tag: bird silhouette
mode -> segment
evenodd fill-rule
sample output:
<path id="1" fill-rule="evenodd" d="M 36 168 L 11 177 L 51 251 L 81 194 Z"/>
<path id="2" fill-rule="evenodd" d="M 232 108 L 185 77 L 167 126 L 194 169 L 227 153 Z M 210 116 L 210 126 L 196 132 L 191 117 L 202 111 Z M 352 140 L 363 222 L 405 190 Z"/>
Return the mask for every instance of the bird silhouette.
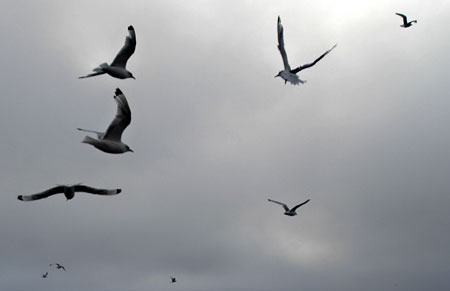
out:
<path id="1" fill-rule="evenodd" d="M 121 140 L 122 133 L 131 122 L 131 111 L 125 96 L 118 87 L 115 92 L 114 98 L 117 104 L 117 112 L 114 118 L 105 133 L 91 130 L 87 130 L 79 128 L 77 130 L 94 133 L 97 135 L 98 139 L 95 139 L 87 135 L 82 141 L 82 143 L 90 144 L 102 151 L 108 153 L 116 154 L 128 152 L 134 152 L 128 145 L 124 144 Z"/>
<path id="2" fill-rule="evenodd" d="M 288 216 L 293 216 L 297 215 L 296 210 L 303 205 L 309 202 L 311 200 L 309 199 L 307 200 L 302 203 L 295 206 L 291 209 L 284 203 L 280 202 L 270 199 L 268 199 L 268 201 L 281 205 L 285 210 L 284 214 Z"/>
<path id="3" fill-rule="evenodd" d="M 105 74 L 105 73 L 113 77 L 121 79 L 131 78 L 135 79 L 131 72 L 126 69 L 126 65 L 128 60 L 135 51 L 136 43 L 136 35 L 133 26 L 129 26 L 128 29 L 129 34 L 126 38 L 124 45 L 118 53 L 111 64 L 103 63 L 98 67 L 93 69 L 94 73 L 79 77 L 80 78 L 86 78 L 95 76 Z"/>
<path id="4" fill-rule="evenodd" d="M 171 275 L 170 280 L 171 278 L 171 283 L 176 283 L 177 282 L 175 277 L 172 277 Z"/>
<path id="5" fill-rule="evenodd" d="M 73 198 L 76 192 L 83 192 L 92 194 L 103 195 L 115 195 L 121 193 L 121 189 L 114 189 L 112 190 L 100 189 L 78 184 L 75 185 L 60 185 L 49 189 L 42 192 L 30 195 L 18 195 L 18 199 L 22 201 L 31 201 L 43 199 L 56 194 L 63 193 L 67 200 L 67 201 Z"/>
<path id="6" fill-rule="evenodd" d="M 406 28 L 410 27 L 411 25 L 412 27 L 412 23 L 417 23 L 417 20 L 413 20 L 408 22 L 407 17 L 406 15 L 399 13 L 394 13 L 397 15 L 401 17 L 402 17 L 403 21 L 403 24 L 399 26 Z"/>
<path id="7" fill-rule="evenodd" d="M 49 266 L 51 266 L 56 265 L 54 266 L 58 269 L 61 269 L 65 271 L 66 271 L 65 267 L 59 264 L 60 263 L 56 263 L 54 264 L 49 264 Z"/>
<path id="8" fill-rule="evenodd" d="M 330 49 L 317 58 L 314 62 L 300 66 L 294 69 L 291 69 L 286 52 L 284 43 L 283 28 L 280 17 L 278 17 L 277 28 L 278 44 L 278 48 L 282 57 L 283 62 L 284 66 L 284 70 L 280 71 L 275 77 L 281 77 L 285 81 L 285 85 L 288 81 L 289 82 L 294 85 L 302 84 L 306 82 L 305 80 L 301 80 L 296 74 L 301 71 L 305 69 L 309 68 L 313 66 L 318 62 L 326 55 L 334 49 L 338 45 L 336 44 Z"/>

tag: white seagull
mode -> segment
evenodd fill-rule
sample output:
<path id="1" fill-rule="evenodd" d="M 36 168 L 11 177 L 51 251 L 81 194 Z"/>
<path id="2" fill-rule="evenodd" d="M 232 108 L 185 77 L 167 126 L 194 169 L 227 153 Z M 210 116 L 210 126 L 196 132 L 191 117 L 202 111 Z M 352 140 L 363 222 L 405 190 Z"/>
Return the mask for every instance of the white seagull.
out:
<path id="1" fill-rule="evenodd" d="M 275 77 L 280 77 L 285 80 L 285 85 L 289 81 L 292 85 L 297 85 L 300 83 L 304 84 L 307 80 L 301 80 L 296 74 L 301 71 L 308 68 L 312 67 L 326 55 L 334 49 L 338 45 L 336 44 L 330 49 L 324 53 L 318 58 L 313 62 L 296 68 L 291 70 L 286 52 L 284 43 L 283 28 L 280 17 L 278 17 L 277 29 L 278 41 L 278 48 L 282 57 L 283 62 L 284 66 L 284 70 L 280 71 Z"/>
<path id="2" fill-rule="evenodd" d="M 269 199 L 268 200 L 268 201 L 281 205 L 282 205 L 285 210 L 284 214 L 288 216 L 293 216 L 297 215 L 296 210 L 301 206 L 309 202 L 311 200 L 309 199 L 302 203 L 293 207 L 292 209 L 288 209 L 290 208 L 285 204 L 284 203 Z"/>
<path id="3" fill-rule="evenodd" d="M 100 132 L 78 128 L 77 129 L 81 131 L 90 132 L 97 134 L 98 139 L 95 139 L 87 135 L 82 141 L 82 143 L 90 144 L 102 151 L 109 153 L 116 154 L 128 152 L 128 151 L 133 152 L 128 145 L 124 144 L 121 140 L 122 133 L 131 122 L 131 111 L 128 104 L 127 100 L 125 96 L 118 87 L 115 92 L 114 98 L 117 103 L 117 112 L 115 117 L 105 132 Z"/>
<path id="4" fill-rule="evenodd" d="M 121 193 L 121 189 L 112 189 L 114 190 L 100 189 L 78 184 L 75 185 L 60 185 L 49 189 L 42 192 L 30 195 L 19 195 L 18 199 L 22 201 L 31 201 L 43 199 L 56 194 L 62 193 L 66 196 L 67 201 L 73 198 L 76 192 L 83 192 L 92 194 L 103 195 L 115 195 Z M 63 266 L 56 264 L 57 269 L 63 268 L 65 270 Z"/>
<path id="5" fill-rule="evenodd" d="M 407 17 L 406 15 L 399 13 L 394 13 L 397 15 L 401 17 L 402 17 L 403 21 L 403 24 L 399 26 L 406 28 L 412 26 L 412 23 L 417 23 L 417 20 L 409 21 L 408 23 Z"/>
<path id="6" fill-rule="evenodd" d="M 136 35 L 133 26 L 129 26 L 128 29 L 129 34 L 126 38 L 125 43 L 110 65 L 106 63 L 101 64 L 98 68 L 93 69 L 94 73 L 79 77 L 80 79 L 99 75 L 103 74 L 107 74 L 113 77 L 121 79 L 131 78 L 135 79 L 131 72 L 126 69 L 126 64 L 128 60 L 135 51 L 136 43 Z"/>

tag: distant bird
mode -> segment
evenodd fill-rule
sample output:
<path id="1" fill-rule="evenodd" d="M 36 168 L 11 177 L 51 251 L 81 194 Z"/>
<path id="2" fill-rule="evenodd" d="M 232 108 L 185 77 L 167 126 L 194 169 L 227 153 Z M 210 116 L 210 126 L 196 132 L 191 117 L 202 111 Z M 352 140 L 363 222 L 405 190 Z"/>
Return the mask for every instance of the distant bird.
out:
<path id="1" fill-rule="evenodd" d="M 75 185 L 61 185 L 51 188 L 40 193 L 29 195 L 18 195 L 18 199 L 22 201 L 32 201 L 42 199 L 57 194 L 62 193 L 66 196 L 67 201 L 73 198 L 76 192 L 82 192 L 100 195 L 115 195 L 121 193 L 121 189 L 105 190 L 107 189 L 99 189 L 83 185 L 77 184 Z M 57 267 L 59 270 L 62 266 L 58 264 Z"/>
<path id="2" fill-rule="evenodd" d="M 302 203 L 293 207 L 292 209 L 288 209 L 290 208 L 285 204 L 284 203 L 269 199 L 268 200 L 268 201 L 281 205 L 282 205 L 285 210 L 284 214 L 288 216 L 293 216 L 297 215 L 296 210 L 301 206 L 309 202 L 311 200 L 309 199 Z"/>
<path id="3" fill-rule="evenodd" d="M 175 277 L 170 277 L 171 281 L 171 283 L 176 283 L 177 282 Z"/>
<path id="4" fill-rule="evenodd" d="M 49 266 L 51 266 L 56 265 L 54 266 L 58 269 L 61 269 L 65 271 L 66 271 L 65 267 L 59 264 L 60 263 L 56 263 L 54 264 L 49 264 Z"/>
<path id="5" fill-rule="evenodd" d="M 301 71 L 308 68 L 312 67 L 326 55 L 334 49 L 338 45 L 336 44 L 329 50 L 324 53 L 312 63 L 301 66 L 291 70 L 286 52 L 284 43 L 283 28 L 280 17 L 278 17 L 277 29 L 278 41 L 278 48 L 282 57 L 283 62 L 284 66 L 284 70 L 280 71 L 275 77 L 280 77 L 285 80 L 285 85 L 289 81 L 292 85 L 297 85 L 300 83 L 304 84 L 307 80 L 301 80 L 296 74 Z"/>
<path id="6" fill-rule="evenodd" d="M 397 15 L 401 17 L 402 17 L 403 21 L 403 24 L 399 26 L 406 28 L 412 26 L 412 23 L 417 23 L 417 20 L 409 21 L 408 23 L 407 17 L 406 15 L 399 13 L 394 13 Z"/>
<path id="7" fill-rule="evenodd" d="M 80 79 L 99 75 L 103 74 L 107 74 L 113 77 L 121 79 L 131 78 L 135 79 L 131 72 L 126 69 L 126 65 L 128 60 L 135 51 L 136 43 L 136 35 L 133 26 L 129 26 L 128 29 L 129 34 L 126 38 L 125 43 L 110 65 L 106 63 L 101 64 L 98 68 L 93 69 L 94 73 L 89 74 L 85 76 L 79 77 Z"/>
<path id="8" fill-rule="evenodd" d="M 48 272 L 47 272 L 43 274 L 42 273 L 42 278 L 47 278 L 48 274 Z"/>
<path id="9" fill-rule="evenodd" d="M 125 96 L 118 87 L 115 92 L 114 98 L 117 104 L 117 112 L 113 120 L 107 129 L 105 133 L 89 130 L 78 128 L 77 129 L 81 131 L 90 132 L 97 134 L 98 139 L 95 139 L 87 135 L 82 141 L 82 143 L 90 144 L 102 151 L 108 153 L 116 154 L 128 152 L 133 152 L 128 145 L 124 144 L 121 140 L 122 133 L 131 122 L 131 111 L 128 104 L 127 100 Z"/>

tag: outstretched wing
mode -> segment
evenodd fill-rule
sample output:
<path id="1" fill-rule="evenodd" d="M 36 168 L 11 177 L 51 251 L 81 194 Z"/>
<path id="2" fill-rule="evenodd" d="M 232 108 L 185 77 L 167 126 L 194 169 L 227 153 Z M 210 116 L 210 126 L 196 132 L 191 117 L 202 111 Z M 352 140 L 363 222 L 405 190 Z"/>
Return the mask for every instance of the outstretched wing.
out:
<path id="1" fill-rule="evenodd" d="M 125 68 L 128 60 L 135 51 L 136 43 L 136 35 L 133 26 L 129 26 L 128 29 L 129 34 L 126 38 L 125 43 L 124 45 L 116 56 L 111 64 L 111 66 L 115 66 Z"/>
<path id="2" fill-rule="evenodd" d="M 84 185 L 77 185 L 73 187 L 75 187 L 75 191 L 78 192 L 83 192 L 100 195 L 115 195 L 121 193 L 121 189 L 111 189 L 113 190 L 95 188 Z"/>
<path id="3" fill-rule="evenodd" d="M 289 209 L 287 205 L 281 202 L 276 201 L 274 200 L 268 199 L 268 201 L 281 205 L 282 205 L 285 210 L 285 211 L 289 211 Z"/>
<path id="4" fill-rule="evenodd" d="M 403 14 L 399 13 L 394 13 L 397 15 L 401 17 L 402 17 L 403 21 L 403 24 L 406 25 L 407 23 L 407 16 Z"/>
<path id="5" fill-rule="evenodd" d="M 318 62 L 325 56 L 334 49 L 337 45 L 336 43 L 332 48 L 328 50 L 324 53 L 312 63 L 308 64 L 306 64 L 295 69 L 290 72 L 295 74 L 302 70 L 313 66 Z"/>
<path id="6" fill-rule="evenodd" d="M 32 201 L 41 199 L 46 198 L 50 196 L 64 192 L 64 186 L 56 186 L 40 193 L 38 193 L 30 195 L 19 195 L 18 198 L 19 200 L 24 201 Z"/>
<path id="7" fill-rule="evenodd" d="M 280 17 L 278 17 L 277 28 L 278 44 L 278 48 L 282 57 L 283 62 L 285 70 L 290 70 L 290 67 L 288 61 L 287 55 L 285 49 L 284 41 L 283 28 Z"/>
<path id="8" fill-rule="evenodd" d="M 295 212 L 297 208 L 298 208 L 307 203 L 311 200 L 309 199 L 304 202 L 298 205 L 297 205 L 290 210 Z"/>
<path id="9" fill-rule="evenodd" d="M 76 128 L 80 131 L 88 132 L 93 133 L 94 133 L 98 136 L 96 137 L 100 139 L 104 137 L 105 133 L 96 131 L 83 129 L 79 128 Z"/>
<path id="10" fill-rule="evenodd" d="M 121 142 L 121 136 L 126 127 L 130 124 L 131 120 L 131 111 L 128 104 L 127 100 L 125 96 L 118 87 L 115 92 L 114 98 L 117 103 L 117 112 L 115 117 L 107 129 L 103 138 L 104 139 Z"/>

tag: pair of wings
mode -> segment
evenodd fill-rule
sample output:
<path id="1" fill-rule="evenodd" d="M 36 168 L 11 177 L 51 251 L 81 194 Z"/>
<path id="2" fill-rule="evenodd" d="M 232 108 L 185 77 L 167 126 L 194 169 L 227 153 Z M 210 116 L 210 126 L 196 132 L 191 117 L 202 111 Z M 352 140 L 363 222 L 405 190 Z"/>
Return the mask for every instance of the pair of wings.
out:
<path id="1" fill-rule="evenodd" d="M 302 203 L 295 206 L 291 209 L 289 209 L 289 207 L 285 204 L 281 202 L 270 199 L 268 199 L 268 201 L 281 205 L 285 210 L 286 211 L 296 211 L 296 209 L 309 202 L 311 200 L 309 199 Z"/>
<path id="2" fill-rule="evenodd" d="M 124 46 L 121 49 L 116 56 L 111 64 L 111 66 L 115 66 L 125 68 L 128 60 L 135 51 L 136 43 L 136 36 L 135 31 L 133 26 L 129 26 L 128 29 L 129 34 L 126 38 Z"/>
<path id="3" fill-rule="evenodd" d="M 49 189 L 42 192 L 30 195 L 22 195 L 18 196 L 18 199 L 24 201 L 32 201 L 42 199 L 56 194 L 63 193 L 67 186 L 60 185 L 62 186 L 57 186 Z M 84 185 L 73 185 L 74 192 L 83 192 L 92 194 L 103 195 L 115 195 L 120 193 L 122 189 L 117 189 L 111 190 L 95 188 Z"/>
<path id="4" fill-rule="evenodd" d="M 116 101 L 117 105 L 117 111 L 115 116 L 111 123 L 107 129 L 105 133 L 91 130 L 87 130 L 79 128 L 77 129 L 82 131 L 91 132 L 97 134 L 98 138 L 108 140 L 120 142 L 121 140 L 122 133 L 131 122 L 131 111 L 126 98 L 122 91 L 118 87 L 115 92 L 114 100 Z"/>
<path id="5" fill-rule="evenodd" d="M 315 60 L 314 62 L 300 66 L 295 69 L 291 70 L 288 60 L 285 48 L 284 41 L 283 26 L 282 26 L 280 17 L 278 17 L 277 25 L 278 47 L 279 50 L 282 57 L 283 62 L 285 70 L 287 70 L 295 74 L 305 69 L 313 66 L 337 46 L 337 44 L 335 44 L 332 48 L 328 50 Z"/>
<path id="6" fill-rule="evenodd" d="M 406 25 L 408 24 L 407 16 L 403 14 L 399 13 L 394 13 L 397 15 L 401 17 L 402 17 L 403 21 L 403 24 Z"/>

